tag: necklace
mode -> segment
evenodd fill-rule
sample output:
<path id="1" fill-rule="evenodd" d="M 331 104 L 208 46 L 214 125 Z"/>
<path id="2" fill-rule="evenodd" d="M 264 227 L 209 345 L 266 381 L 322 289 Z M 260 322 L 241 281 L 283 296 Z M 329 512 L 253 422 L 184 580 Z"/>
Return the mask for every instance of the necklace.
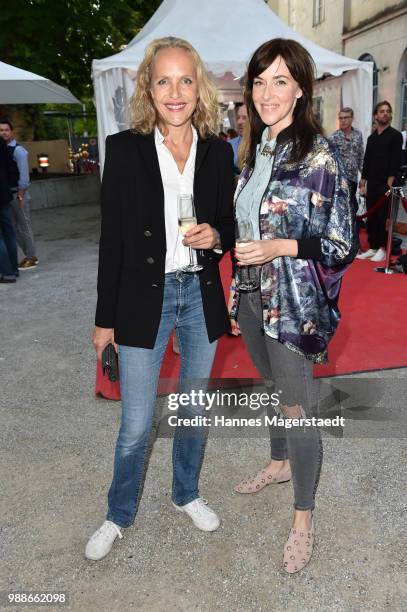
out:
<path id="1" fill-rule="evenodd" d="M 275 147 L 270 147 L 270 145 L 266 142 L 261 152 L 261 155 L 264 156 L 269 157 L 269 158 L 273 156 L 275 151 Z"/>

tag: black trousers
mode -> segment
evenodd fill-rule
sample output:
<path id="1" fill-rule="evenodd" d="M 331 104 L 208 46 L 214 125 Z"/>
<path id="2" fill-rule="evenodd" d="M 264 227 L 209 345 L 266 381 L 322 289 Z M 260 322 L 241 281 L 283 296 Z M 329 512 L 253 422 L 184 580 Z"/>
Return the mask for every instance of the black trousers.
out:
<path id="1" fill-rule="evenodd" d="M 389 199 L 374 213 L 370 216 L 367 217 L 367 228 L 369 244 L 371 249 L 386 248 L 387 239 L 386 222 L 389 212 Z M 387 184 L 379 183 L 368 181 L 367 187 L 366 202 L 367 211 L 369 211 L 388 189 Z"/>

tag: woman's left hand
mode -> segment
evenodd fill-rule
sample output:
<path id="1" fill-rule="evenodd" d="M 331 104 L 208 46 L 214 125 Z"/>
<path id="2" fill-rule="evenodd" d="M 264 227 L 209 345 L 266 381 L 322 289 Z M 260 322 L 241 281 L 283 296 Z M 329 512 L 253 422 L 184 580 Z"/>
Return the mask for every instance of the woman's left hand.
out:
<path id="1" fill-rule="evenodd" d="M 187 231 L 184 237 L 183 244 L 186 246 L 190 246 L 195 249 L 213 249 L 219 242 L 219 233 L 207 223 L 203 223 L 192 227 L 192 228 Z"/>
<path id="2" fill-rule="evenodd" d="M 265 240 L 254 240 L 248 244 L 236 245 L 235 254 L 238 261 L 237 265 L 261 265 L 281 256 L 289 256 L 296 257 L 298 253 L 298 245 L 296 240 L 288 239 L 269 239 Z"/>

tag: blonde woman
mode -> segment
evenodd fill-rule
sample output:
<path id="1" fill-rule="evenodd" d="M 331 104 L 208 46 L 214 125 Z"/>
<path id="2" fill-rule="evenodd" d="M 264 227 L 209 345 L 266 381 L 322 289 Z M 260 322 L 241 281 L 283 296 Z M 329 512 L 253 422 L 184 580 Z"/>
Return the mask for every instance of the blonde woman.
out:
<path id="1" fill-rule="evenodd" d="M 183 40 L 170 37 L 153 41 L 148 47 L 138 72 L 136 88 L 131 104 L 132 129 L 108 137 L 102 188 L 102 221 L 99 260 L 98 295 L 93 341 L 98 360 L 107 343 L 113 343 L 118 350 L 121 380 L 122 418 L 115 453 L 113 479 L 108 496 L 108 508 L 106 520 L 90 539 L 86 548 L 86 557 L 96 561 L 107 555 L 117 537 L 122 538 L 121 529 L 130 526 L 135 519 L 141 495 L 161 362 L 171 333 L 175 329 L 179 341 L 181 358 L 180 391 L 190 390 L 192 381 L 209 378 L 218 338 L 230 329 L 218 267 L 220 256 L 234 246 L 233 203 L 233 158 L 231 146 L 215 136 L 218 130 L 217 92 L 206 74 L 201 60 L 191 45 Z M 205 429 L 198 427 L 178 427 L 174 434 L 172 502 L 175 508 L 189 516 L 197 528 L 211 532 L 219 527 L 219 518 L 199 495 L 198 480 L 204 451 Z M 183 235 L 178 230 L 177 197 L 182 194 L 193 195 L 197 224 Z M 195 263 L 204 267 L 199 273 L 183 272 L 189 261 L 189 245 L 193 249 Z M 184 407 L 179 416 L 191 415 L 193 407 Z"/>

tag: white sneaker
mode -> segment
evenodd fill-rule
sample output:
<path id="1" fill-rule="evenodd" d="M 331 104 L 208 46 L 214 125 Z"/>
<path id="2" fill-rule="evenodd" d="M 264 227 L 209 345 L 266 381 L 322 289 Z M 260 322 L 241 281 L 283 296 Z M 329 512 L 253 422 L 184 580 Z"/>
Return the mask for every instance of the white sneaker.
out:
<path id="1" fill-rule="evenodd" d="M 361 253 L 357 255 L 356 256 L 357 259 L 367 259 L 375 255 L 378 252 L 374 249 L 369 249 L 368 251 Z"/>
<path id="2" fill-rule="evenodd" d="M 183 506 L 179 506 L 172 502 L 174 507 L 178 510 L 185 513 L 190 517 L 197 528 L 204 531 L 214 531 L 219 527 L 220 523 L 219 517 L 217 515 L 209 506 L 207 500 L 200 497 Z"/>
<path id="3" fill-rule="evenodd" d="M 99 560 L 105 557 L 110 551 L 116 538 L 118 537 L 122 540 L 123 536 L 119 527 L 114 523 L 112 521 L 106 520 L 98 530 L 92 535 L 87 544 L 85 551 L 86 558 L 93 560 Z"/>
<path id="4" fill-rule="evenodd" d="M 376 262 L 380 262 L 386 259 L 386 252 L 384 248 L 379 248 L 375 255 L 372 258 L 371 256 L 371 261 Z"/>

